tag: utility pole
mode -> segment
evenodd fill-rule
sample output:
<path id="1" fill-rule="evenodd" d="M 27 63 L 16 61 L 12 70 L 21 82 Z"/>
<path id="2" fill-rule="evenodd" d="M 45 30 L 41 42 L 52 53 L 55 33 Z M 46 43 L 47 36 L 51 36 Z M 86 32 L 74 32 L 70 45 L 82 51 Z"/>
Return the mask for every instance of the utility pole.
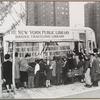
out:
<path id="1" fill-rule="evenodd" d="M 1 35 L 0 38 L 0 50 L 1 48 L 0 53 L 0 97 L 2 97 L 2 59 L 3 47 L 3 35 Z"/>
<path id="2" fill-rule="evenodd" d="M 12 73 L 12 79 L 14 91 L 15 94 L 15 41 L 13 41 L 13 60 Z"/>
<path id="3" fill-rule="evenodd" d="M 1 52 L 0 55 L 0 97 L 2 97 L 2 78 L 1 75 L 2 77 L 2 73 L 1 66 L 2 66 L 1 59 Z"/>

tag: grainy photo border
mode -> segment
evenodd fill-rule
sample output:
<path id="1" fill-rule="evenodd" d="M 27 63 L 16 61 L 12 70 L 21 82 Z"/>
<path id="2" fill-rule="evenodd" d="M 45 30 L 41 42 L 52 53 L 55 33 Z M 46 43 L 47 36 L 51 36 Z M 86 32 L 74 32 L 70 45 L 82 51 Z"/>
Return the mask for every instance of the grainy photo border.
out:
<path id="1" fill-rule="evenodd" d="M 0 1 L 11 1 L 12 2 L 12 1 L 16 1 L 19 2 L 19 1 L 30 1 L 31 2 L 31 1 L 34 1 L 34 2 L 52 2 L 52 1 L 55 1 L 55 2 L 92 2 L 93 1 L 93 2 L 97 2 L 100 1 L 100 0 L 0 0 Z M 91 100 L 92 99 L 92 100 L 99 100 L 100 98 L 59 98 L 59 99 L 53 99 L 53 100 Z M 46 100 L 52 100 L 52 99 L 49 99 L 49 98 L 44 98 L 44 99 L 42 98 L 37 100 L 43 100 L 46 99 Z M 29 98 L 29 99 L 26 99 L 26 100 L 32 100 L 32 99 Z M 18 100 L 22 100 L 22 99 L 18 99 Z M 33 100 L 36 100 L 36 99 L 33 99 Z M 23 100 L 25 100 L 24 98 Z M 3 100 L 3 99 L 0 99 Z M 67 90 L 66 91 L 67 91 Z M 5 99 L 4 100 L 5 100 Z M 13 99 L 12 99 L 13 100 Z M 16 100 L 17 100 L 17 99 Z"/>

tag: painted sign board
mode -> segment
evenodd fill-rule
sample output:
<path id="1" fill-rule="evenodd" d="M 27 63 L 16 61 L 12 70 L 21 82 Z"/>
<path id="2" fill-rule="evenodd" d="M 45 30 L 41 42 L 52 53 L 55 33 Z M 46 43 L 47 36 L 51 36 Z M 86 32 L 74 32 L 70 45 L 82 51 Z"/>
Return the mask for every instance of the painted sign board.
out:
<path id="1" fill-rule="evenodd" d="M 70 34 L 68 29 L 66 28 L 68 27 L 58 27 L 60 28 L 56 27 L 53 27 L 49 26 L 51 27 L 47 26 L 49 27 L 45 26 L 40 27 L 42 26 L 26 26 L 24 27 L 20 27 L 16 30 L 15 39 L 17 41 L 32 41 L 36 42 L 34 41 L 38 42 L 37 41 L 41 42 L 45 41 L 43 42 L 48 41 L 65 41 L 71 39 L 69 40 L 73 39 L 73 35 L 70 31 Z"/>

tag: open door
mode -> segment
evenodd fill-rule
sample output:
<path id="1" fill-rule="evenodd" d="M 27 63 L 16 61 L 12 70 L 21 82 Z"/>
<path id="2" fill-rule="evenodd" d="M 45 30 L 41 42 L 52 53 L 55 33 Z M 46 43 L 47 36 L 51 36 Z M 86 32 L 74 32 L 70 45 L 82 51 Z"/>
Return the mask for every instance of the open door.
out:
<path id="1" fill-rule="evenodd" d="M 74 43 L 74 51 L 77 55 L 79 52 L 79 43 L 80 42 L 76 41 Z"/>

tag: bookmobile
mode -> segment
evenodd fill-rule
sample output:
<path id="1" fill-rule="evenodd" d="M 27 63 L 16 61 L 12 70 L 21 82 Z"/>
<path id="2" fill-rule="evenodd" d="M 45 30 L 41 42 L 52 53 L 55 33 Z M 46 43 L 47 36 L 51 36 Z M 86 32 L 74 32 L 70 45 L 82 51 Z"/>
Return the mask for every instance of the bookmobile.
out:
<path id="1" fill-rule="evenodd" d="M 19 53 L 20 58 L 24 57 L 26 53 L 29 53 L 31 56 L 31 58 L 36 59 L 34 58 L 40 57 L 50 59 L 54 56 L 66 55 L 65 56 L 67 55 L 65 54 L 74 49 L 75 49 L 80 51 L 83 47 L 84 50 L 85 48 L 87 53 L 91 51 L 96 47 L 95 34 L 93 30 L 87 27 L 77 28 L 67 27 L 63 27 L 45 26 L 22 26 L 17 29 L 15 33 L 13 32 L 12 32 L 9 34 L 4 36 L 4 54 L 7 53 L 11 53 L 13 49 L 13 41 L 15 41 L 15 51 Z"/>
<path id="2" fill-rule="evenodd" d="M 17 52 L 19 53 L 19 57 L 22 58 L 24 57 L 26 53 L 29 53 L 31 56 L 29 60 L 29 61 L 33 61 L 35 59 L 40 58 L 52 60 L 53 56 L 66 56 L 68 52 L 75 50 L 79 50 L 80 51 L 82 49 L 86 49 L 87 54 L 88 53 L 92 51 L 93 51 L 94 48 L 96 48 L 96 44 L 95 35 L 94 31 L 90 28 L 86 27 L 65 27 L 47 26 L 20 26 L 20 27 L 15 30 L 17 31 L 11 31 L 10 33 L 3 36 L 2 36 L 1 40 L 3 45 L 0 50 L 1 50 L 1 54 L 6 54 L 8 53 L 12 55 L 13 60 L 13 84 L 15 84 L 14 79 L 14 69 L 15 59 L 14 55 L 16 51 Z M 1 59 L 3 57 L 2 55 Z M 3 50 L 2 48 L 3 47 Z"/>

